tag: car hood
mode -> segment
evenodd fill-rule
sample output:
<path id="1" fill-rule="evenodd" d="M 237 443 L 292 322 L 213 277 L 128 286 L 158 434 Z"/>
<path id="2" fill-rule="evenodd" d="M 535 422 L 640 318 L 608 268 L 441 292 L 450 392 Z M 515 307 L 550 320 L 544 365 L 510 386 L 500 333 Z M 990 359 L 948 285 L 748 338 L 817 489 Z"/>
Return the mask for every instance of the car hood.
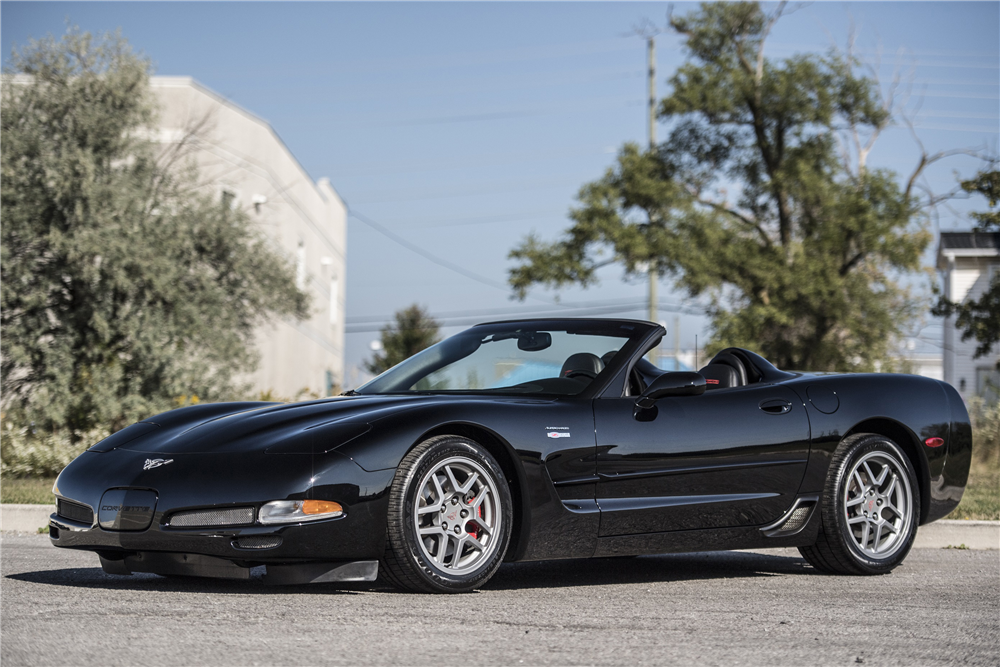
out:
<path id="1" fill-rule="evenodd" d="M 441 401 L 443 397 L 425 396 L 356 396 L 334 398 L 291 404 L 250 402 L 209 404 L 187 407 L 153 416 L 115 434 L 93 447 L 92 451 L 105 452 L 117 449 L 154 454 L 208 453 L 231 453 L 265 451 L 280 453 L 317 453 L 333 449 L 370 430 L 370 425 L 387 416 Z"/>

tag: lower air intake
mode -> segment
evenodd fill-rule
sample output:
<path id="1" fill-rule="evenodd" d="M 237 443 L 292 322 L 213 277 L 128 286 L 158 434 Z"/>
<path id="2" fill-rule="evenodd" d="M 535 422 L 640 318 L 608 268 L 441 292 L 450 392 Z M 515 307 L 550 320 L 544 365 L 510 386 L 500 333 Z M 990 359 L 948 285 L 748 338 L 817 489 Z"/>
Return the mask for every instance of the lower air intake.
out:
<path id="1" fill-rule="evenodd" d="M 282 542 L 282 537 L 271 535 L 259 535 L 257 536 L 247 536 L 239 538 L 233 541 L 234 547 L 241 549 L 268 549 L 278 547 Z"/>
<path id="2" fill-rule="evenodd" d="M 94 523 L 94 515 L 93 511 L 89 506 L 59 498 L 57 501 L 57 514 L 62 518 L 90 525 Z"/>
<path id="3" fill-rule="evenodd" d="M 812 508 L 811 504 L 807 506 L 801 506 L 792 512 L 787 521 L 783 523 L 779 530 L 781 532 L 793 532 L 799 530 L 805 525 L 809 517 Z"/>
<path id="4" fill-rule="evenodd" d="M 169 523 L 170 527 L 203 527 L 236 526 L 252 524 L 254 520 L 254 507 L 238 507 L 237 508 L 211 509 L 180 512 L 171 517 Z"/>

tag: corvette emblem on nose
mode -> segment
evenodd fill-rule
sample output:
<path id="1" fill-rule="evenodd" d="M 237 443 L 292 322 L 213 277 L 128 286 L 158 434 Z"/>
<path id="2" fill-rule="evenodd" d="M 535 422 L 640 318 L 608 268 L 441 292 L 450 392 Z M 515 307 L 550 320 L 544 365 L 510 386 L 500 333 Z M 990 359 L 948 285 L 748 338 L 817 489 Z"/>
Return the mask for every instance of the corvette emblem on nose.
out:
<path id="1" fill-rule="evenodd" d="M 147 470 L 159 467 L 173 462 L 173 459 L 166 460 L 164 459 L 146 459 L 142 470 Z"/>

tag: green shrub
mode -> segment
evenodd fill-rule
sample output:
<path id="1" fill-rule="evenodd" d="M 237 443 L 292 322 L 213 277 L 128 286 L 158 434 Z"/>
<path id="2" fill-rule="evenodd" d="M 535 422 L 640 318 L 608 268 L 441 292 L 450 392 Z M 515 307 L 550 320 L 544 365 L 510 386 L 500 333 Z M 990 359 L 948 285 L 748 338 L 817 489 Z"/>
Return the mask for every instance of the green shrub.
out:
<path id="1" fill-rule="evenodd" d="M 991 468 L 1000 468 L 1000 403 L 988 405 L 979 397 L 968 400 L 968 408 L 973 428 L 973 465 L 985 465 Z"/>
<path id="2" fill-rule="evenodd" d="M 5 478 L 54 477 L 77 456 L 89 447 L 109 435 L 107 429 L 94 429 L 79 434 L 76 443 L 72 442 L 68 434 L 33 432 L 30 427 L 19 427 L 7 419 L 0 427 L 0 476 Z"/>

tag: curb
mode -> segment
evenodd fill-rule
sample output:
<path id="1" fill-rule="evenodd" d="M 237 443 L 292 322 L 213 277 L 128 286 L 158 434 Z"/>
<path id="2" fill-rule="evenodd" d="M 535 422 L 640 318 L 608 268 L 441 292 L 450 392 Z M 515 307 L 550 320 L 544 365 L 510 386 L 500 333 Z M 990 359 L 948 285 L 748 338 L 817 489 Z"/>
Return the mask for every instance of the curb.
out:
<path id="1" fill-rule="evenodd" d="M 1000 521 L 950 520 L 940 520 L 920 527 L 913 548 L 964 548 L 979 550 L 1000 550 Z M 1 504 L 0 509 L 0 530 L 37 533 L 38 529 L 48 525 L 49 515 L 56 511 L 56 506 L 24 504 Z"/>
<path id="2" fill-rule="evenodd" d="M 0 530 L 37 533 L 38 529 L 48 525 L 50 514 L 56 512 L 56 505 L 18 504 L 0 504 Z"/>
<path id="3" fill-rule="evenodd" d="M 1000 549 L 1000 521 L 968 520 L 939 520 L 932 523 L 919 527 L 913 548 L 963 548 L 982 550 L 995 550 Z"/>

